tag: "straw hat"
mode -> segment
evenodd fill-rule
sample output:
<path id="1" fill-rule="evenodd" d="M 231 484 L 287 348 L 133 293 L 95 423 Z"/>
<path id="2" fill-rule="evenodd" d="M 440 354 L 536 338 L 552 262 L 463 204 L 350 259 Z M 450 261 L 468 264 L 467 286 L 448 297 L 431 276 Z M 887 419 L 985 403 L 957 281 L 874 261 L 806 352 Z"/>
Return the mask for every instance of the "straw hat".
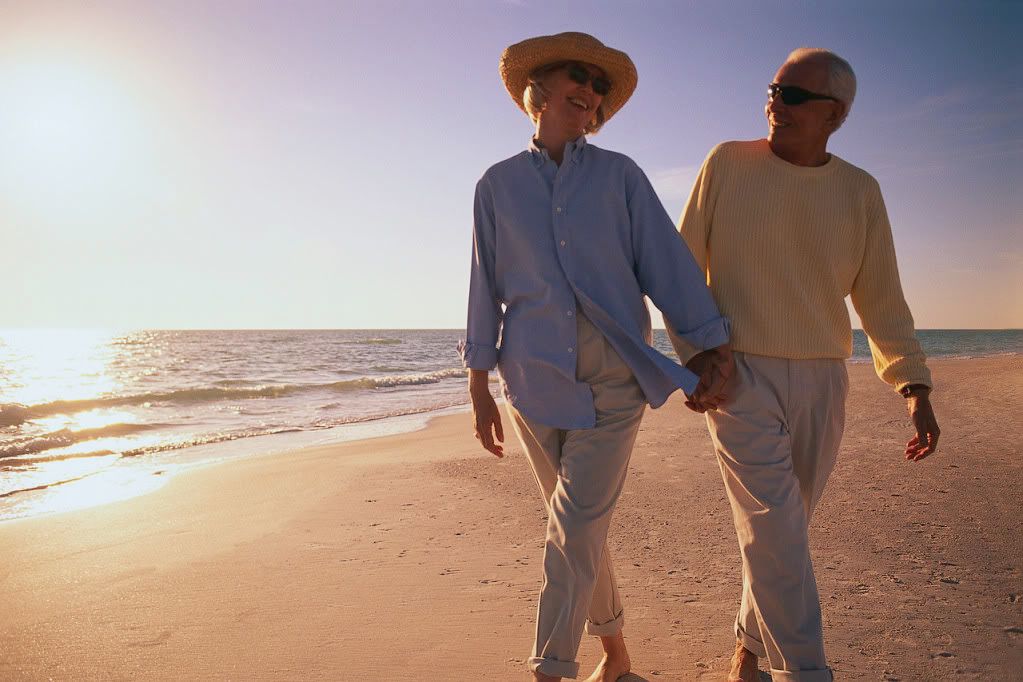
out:
<path id="1" fill-rule="evenodd" d="M 529 75 L 539 67 L 557 62 L 574 61 L 589 63 L 602 69 L 612 84 L 611 90 L 603 100 L 606 121 L 622 108 L 636 88 L 638 76 L 635 66 L 627 54 L 606 46 L 591 35 L 579 32 L 566 32 L 553 35 L 535 37 L 512 45 L 505 49 L 500 60 L 499 71 L 507 90 L 520 109 L 524 111 L 523 94 L 528 84 Z"/>

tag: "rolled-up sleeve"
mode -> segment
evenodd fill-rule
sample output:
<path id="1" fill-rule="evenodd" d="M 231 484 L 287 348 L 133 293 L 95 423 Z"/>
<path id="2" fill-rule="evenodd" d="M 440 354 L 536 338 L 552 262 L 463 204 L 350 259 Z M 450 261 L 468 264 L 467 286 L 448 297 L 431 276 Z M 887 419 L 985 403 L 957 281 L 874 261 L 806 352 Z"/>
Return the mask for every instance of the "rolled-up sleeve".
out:
<path id="1" fill-rule="evenodd" d="M 501 321 L 501 308 L 496 289 L 494 277 L 495 265 L 495 226 L 492 196 L 485 176 L 477 185 L 474 206 L 474 215 L 471 268 L 468 305 L 466 339 L 459 343 L 458 349 L 465 367 L 470 369 L 491 370 L 497 365 L 498 354 L 497 345 Z"/>
<path id="2" fill-rule="evenodd" d="M 633 232 L 633 244 L 637 278 L 644 292 L 663 314 L 670 337 L 682 339 L 697 352 L 722 345 L 729 341 L 729 327 L 727 319 L 722 317 L 707 286 L 704 272 L 697 264 L 691 252 L 679 235 L 646 176 L 638 166 L 630 168 L 628 203 Z"/>

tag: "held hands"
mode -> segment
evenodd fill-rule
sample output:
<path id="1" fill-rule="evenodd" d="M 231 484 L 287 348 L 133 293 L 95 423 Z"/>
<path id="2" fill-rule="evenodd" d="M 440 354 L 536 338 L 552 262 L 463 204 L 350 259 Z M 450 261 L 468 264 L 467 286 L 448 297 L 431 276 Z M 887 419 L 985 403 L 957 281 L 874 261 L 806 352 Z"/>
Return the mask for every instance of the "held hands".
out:
<path id="1" fill-rule="evenodd" d="M 693 357 L 686 365 L 689 370 L 699 375 L 700 379 L 696 389 L 685 403 L 690 409 L 700 413 L 716 409 L 728 400 L 728 392 L 736 375 L 734 358 L 728 343 L 715 348 L 704 351 Z"/>
<path id="2" fill-rule="evenodd" d="M 500 443 L 504 440 L 503 428 L 498 408 L 489 388 L 489 373 L 483 370 L 470 370 L 469 390 L 472 406 L 475 438 L 480 441 L 484 448 L 499 458 L 503 457 L 503 447 Z"/>
<path id="3" fill-rule="evenodd" d="M 929 389 L 912 392 L 907 399 L 907 406 L 916 434 L 907 444 L 905 454 L 906 460 L 918 461 L 935 452 L 940 432 L 929 398 Z"/>

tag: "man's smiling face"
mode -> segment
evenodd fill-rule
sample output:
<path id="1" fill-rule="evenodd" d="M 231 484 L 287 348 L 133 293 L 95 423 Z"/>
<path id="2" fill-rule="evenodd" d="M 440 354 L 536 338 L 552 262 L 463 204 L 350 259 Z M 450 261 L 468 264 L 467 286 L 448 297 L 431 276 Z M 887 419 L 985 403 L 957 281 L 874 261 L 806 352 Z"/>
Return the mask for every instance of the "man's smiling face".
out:
<path id="1" fill-rule="evenodd" d="M 772 142 L 796 144 L 811 144 L 824 141 L 837 129 L 844 106 L 839 102 L 828 100 L 810 100 L 797 105 L 786 105 L 780 96 L 769 97 L 765 110 L 770 129 L 768 139 Z M 774 83 L 785 86 L 795 86 L 814 93 L 828 94 L 828 71 L 825 64 L 814 59 L 783 64 L 774 77 Z"/>

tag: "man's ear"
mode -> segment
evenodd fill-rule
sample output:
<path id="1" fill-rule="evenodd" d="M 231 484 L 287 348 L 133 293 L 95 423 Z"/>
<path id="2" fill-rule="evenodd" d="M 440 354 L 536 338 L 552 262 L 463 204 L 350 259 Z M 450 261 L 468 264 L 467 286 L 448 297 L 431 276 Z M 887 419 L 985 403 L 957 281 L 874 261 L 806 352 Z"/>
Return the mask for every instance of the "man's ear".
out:
<path id="1" fill-rule="evenodd" d="M 844 102 L 838 101 L 834 101 L 832 104 L 832 114 L 828 117 L 827 122 L 832 133 L 836 131 L 841 125 L 847 111 L 847 106 Z"/>

